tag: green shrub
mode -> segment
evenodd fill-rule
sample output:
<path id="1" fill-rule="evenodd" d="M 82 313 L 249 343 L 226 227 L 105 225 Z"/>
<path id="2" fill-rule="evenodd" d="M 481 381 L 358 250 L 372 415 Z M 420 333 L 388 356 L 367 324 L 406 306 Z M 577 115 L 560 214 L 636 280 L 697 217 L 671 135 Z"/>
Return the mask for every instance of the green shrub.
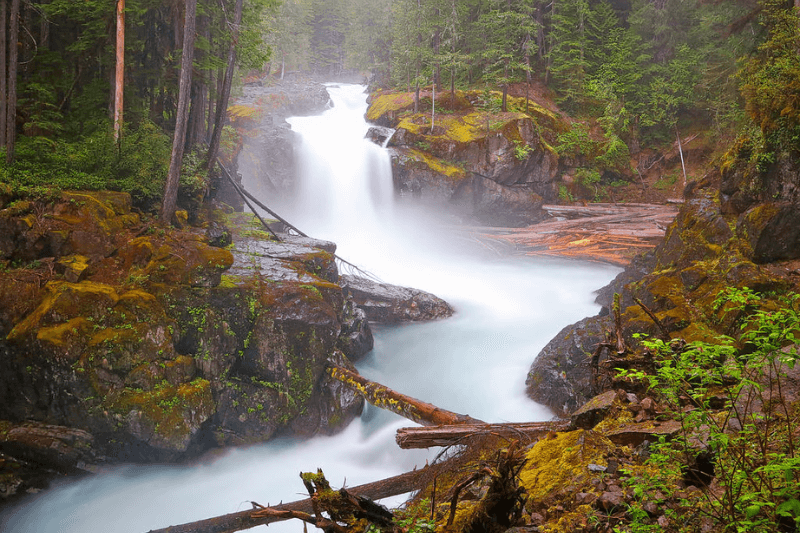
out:
<path id="1" fill-rule="evenodd" d="M 692 472 L 692 465 L 702 448 L 713 465 L 713 483 L 701 492 L 700 500 L 688 506 L 699 516 L 710 516 L 721 531 L 752 532 L 794 531 L 800 523 L 800 454 L 798 450 L 798 413 L 785 394 L 791 382 L 786 376 L 798 362 L 797 344 L 800 339 L 800 296 L 793 295 L 767 303 L 750 290 L 729 289 L 715 304 L 718 309 L 737 314 L 738 337 L 719 336 L 715 343 L 695 342 L 687 344 L 645 339 L 644 344 L 654 358 L 655 372 L 622 371 L 620 376 L 644 380 L 649 386 L 650 392 L 658 395 L 659 403 L 681 426 L 681 431 L 669 441 L 663 439 L 652 447 L 647 470 L 631 478 L 630 484 L 642 499 L 632 505 L 631 516 L 636 517 L 629 531 L 644 530 L 648 518 L 640 512 L 648 496 L 659 492 L 668 494 L 678 481 Z M 684 512 L 683 523 L 688 523 L 690 515 Z"/>

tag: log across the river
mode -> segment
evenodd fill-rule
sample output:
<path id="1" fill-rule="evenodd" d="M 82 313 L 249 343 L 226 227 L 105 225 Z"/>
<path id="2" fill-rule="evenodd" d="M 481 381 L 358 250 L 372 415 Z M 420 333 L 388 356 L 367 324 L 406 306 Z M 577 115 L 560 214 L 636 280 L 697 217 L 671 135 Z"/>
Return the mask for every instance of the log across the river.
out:
<path id="1" fill-rule="evenodd" d="M 401 428 L 397 430 L 396 439 L 398 445 L 403 449 L 422 448 L 437 446 L 448 446 L 460 444 L 470 437 L 493 435 L 515 440 L 536 439 L 551 432 L 567 430 L 570 424 L 569 420 L 555 422 L 537 422 L 515 423 L 445 425 L 436 426 Z"/>
<path id="2" fill-rule="evenodd" d="M 263 511 L 263 507 L 184 524 L 151 531 L 148 533 L 231 533 L 288 519 L 291 517 L 271 516 L 259 516 L 259 511 Z M 350 494 L 361 496 L 375 500 L 407 493 L 419 489 L 430 474 L 430 467 L 427 467 L 382 480 L 347 489 Z M 279 511 L 291 510 L 306 513 L 313 513 L 311 498 L 278 505 L 269 508 Z"/>
<path id="3" fill-rule="evenodd" d="M 412 421 L 428 426 L 437 425 L 482 424 L 483 422 L 474 418 L 445 410 L 395 391 L 378 383 L 369 380 L 352 371 L 339 367 L 333 366 L 328 368 L 328 373 L 335 379 L 352 387 L 363 395 L 367 401 L 378 407 L 392 411 Z"/>

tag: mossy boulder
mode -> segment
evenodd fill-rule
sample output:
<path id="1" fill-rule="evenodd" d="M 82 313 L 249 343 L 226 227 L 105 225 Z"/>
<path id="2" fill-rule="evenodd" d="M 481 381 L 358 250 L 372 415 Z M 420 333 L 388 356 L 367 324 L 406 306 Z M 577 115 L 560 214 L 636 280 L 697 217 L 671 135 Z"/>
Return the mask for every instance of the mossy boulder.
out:
<path id="1" fill-rule="evenodd" d="M 591 377 L 592 372 L 589 363 L 598 343 L 606 341 L 606 332 L 613 329 L 613 323 L 610 317 L 588 317 L 563 329 L 543 348 L 534 361 L 526 379 L 527 393 L 533 400 L 548 406 L 560 416 L 566 417 L 596 394 Z"/>
<path id="2" fill-rule="evenodd" d="M 455 208 L 459 214 L 476 218 L 485 224 L 518 226 L 532 223 L 542 217 L 541 208 L 542 198 L 553 200 L 557 194 L 555 181 L 558 171 L 558 157 L 546 139 L 554 139 L 560 123 L 559 117 L 531 101 L 510 98 L 509 111 L 503 113 L 487 109 L 486 94 L 475 91 L 457 94 L 454 102 L 437 103 L 437 114 L 433 117 L 431 95 L 424 92 L 419 113 L 413 113 L 413 93 L 381 93 L 373 95 L 366 118 L 380 125 L 397 128 L 389 143 L 394 155 L 392 161 L 396 190 L 423 201 Z"/>
<path id="3" fill-rule="evenodd" d="M 797 205 L 785 202 L 781 203 L 770 202 L 759 205 L 748 210 L 740 217 L 736 229 L 738 234 L 750 249 L 754 261 L 758 263 L 768 263 L 776 261 L 800 258 L 800 210 Z"/>

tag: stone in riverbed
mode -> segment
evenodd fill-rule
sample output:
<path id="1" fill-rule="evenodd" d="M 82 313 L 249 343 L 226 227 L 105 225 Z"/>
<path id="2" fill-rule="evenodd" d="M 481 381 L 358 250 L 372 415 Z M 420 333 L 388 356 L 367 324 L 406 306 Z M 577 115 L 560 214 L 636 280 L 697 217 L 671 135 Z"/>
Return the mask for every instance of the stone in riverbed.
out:
<path id="1" fill-rule="evenodd" d="M 372 322 L 392 324 L 407 321 L 415 321 L 430 320 L 449 317 L 453 314 L 453 310 L 447 302 L 429 293 L 415 289 L 376 282 L 362 277 L 347 275 L 341 275 L 340 280 L 341 286 L 348 292 L 358 307 L 364 311 L 368 320 Z"/>

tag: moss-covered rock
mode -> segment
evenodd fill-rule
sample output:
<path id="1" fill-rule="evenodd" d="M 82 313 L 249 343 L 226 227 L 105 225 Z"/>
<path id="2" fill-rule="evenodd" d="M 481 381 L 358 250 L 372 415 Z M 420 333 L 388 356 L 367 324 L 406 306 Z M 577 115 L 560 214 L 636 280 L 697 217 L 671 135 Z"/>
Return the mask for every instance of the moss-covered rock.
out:
<path id="1" fill-rule="evenodd" d="M 202 228 L 187 227 L 180 229 L 137 226 L 139 217 L 130 214 L 130 201 L 123 195 L 95 193 L 90 195 L 70 194 L 50 205 L 31 203 L 4 210 L 0 217 L 19 234 L 5 241 L 9 259 L 27 267 L 0 271 L 0 376 L 0 416 L 13 420 L 44 420 L 85 430 L 98 437 L 99 451 L 120 459 L 135 460 L 169 459 L 198 452 L 207 446 L 261 442 L 281 430 L 307 434 L 339 428 L 359 412 L 363 401 L 328 381 L 324 369 L 329 363 L 348 365 L 337 349 L 343 346 L 355 356 L 370 348 L 357 340 L 370 334 L 365 320 L 359 320 L 339 286 L 333 244 L 297 238 L 278 243 L 267 233 L 257 231 L 248 218 L 227 217 L 234 244 L 227 248 L 210 245 Z M 29 234 L 40 226 L 43 233 L 57 231 L 66 236 L 60 248 L 37 248 Z M 227 218 L 209 211 L 206 221 Z M 51 258 L 38 258 L 44 252 L 61 254 Z"/>
<path id="2" fill-rule="evenodd" d="M 558 194 L 554 182 L 558 169 L 558 157 L 546 139 L 554 139 L 560 124 L 560 118 L 530 100 L 509 98 L 509 112 L 502 113 L 486 110 L 485 93 L 474 91 L 466 93 L 458 93 L 454 102 L 437 103 L 437 114 L 433 118 L 431 96 L 423 94 L 420 113 L 413 113 L 413 93 L 380 93 L 372 96 L 366 118 L 381 125 L 397 128 L 388 145 L 393 149 L 393 167 L 396 189 L 419 199 L 456 208 L 460 214 L 477 218 L 483 223 L 518 226 L 532 223 L 542 217 L 541 208 L 542 198 L 553 200 Z"/>

